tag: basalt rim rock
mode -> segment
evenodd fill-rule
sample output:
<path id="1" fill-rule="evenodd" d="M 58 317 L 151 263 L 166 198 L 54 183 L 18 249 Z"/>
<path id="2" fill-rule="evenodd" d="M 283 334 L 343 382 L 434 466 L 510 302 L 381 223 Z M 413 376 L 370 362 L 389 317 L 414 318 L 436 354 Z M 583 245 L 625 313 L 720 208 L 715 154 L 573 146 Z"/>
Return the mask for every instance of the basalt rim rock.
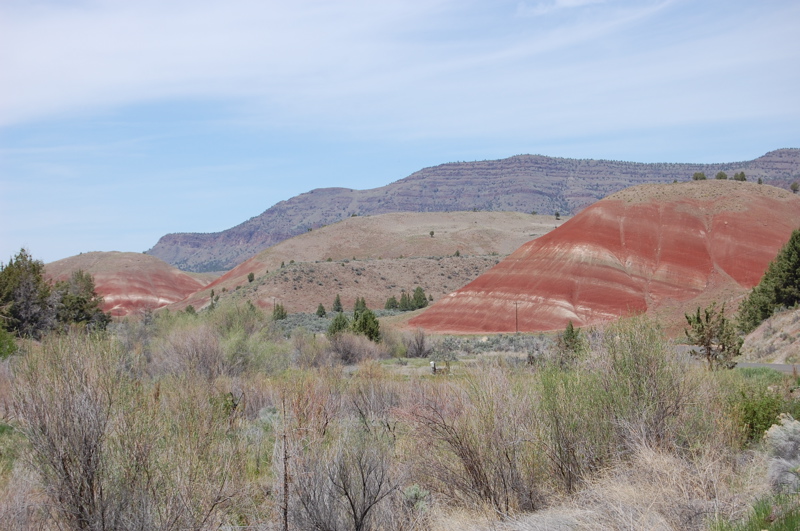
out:
<path id="1" fill-rule="evenodd" d="M 768 185 L 730 181 L 703 181 L 689 183 L 639 186 L 621 191 L 591 206 L 554 231 L 526 244 L 468 285 L 443 298 L 420 315 L 410 320 L 408 325 L 439 333 L 484 333 L 531 332 L 563 329 L 570 319 L 577 326 L 594 325 L 633 313 L 651 313 L 674 320 L 709 300 L 734 301 L 755 285 L 792 231 L 800 226 L 800 197 Z"/>

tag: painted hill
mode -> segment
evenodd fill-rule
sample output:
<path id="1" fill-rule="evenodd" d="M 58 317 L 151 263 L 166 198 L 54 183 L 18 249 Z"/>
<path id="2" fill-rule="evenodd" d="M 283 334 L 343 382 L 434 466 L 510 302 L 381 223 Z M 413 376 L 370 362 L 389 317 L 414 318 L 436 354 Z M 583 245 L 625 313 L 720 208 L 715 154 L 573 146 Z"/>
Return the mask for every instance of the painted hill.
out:
<path id="1" fill-rule="evenodd" d="M 212 280 L 211 276 L 185 273 L 154 257 L 138 253 L 108 252 L 90 252 L 46 264 L 45 268 L 47 277 L 53 281 L 66 280 L 75 271 L 80 269 L 93 275 L 95 282 L 95 289 L 104 299 L 102 310 L 116 316 L 125 316 L 146 308 L 156 309 L 183 299 L 202 288 Z"/>
<path id="2" fill-rule="evenodd" d="M 743 170 L 751 182 L 760 177 L 767 183 L 787 188 L 800 172 L 800 149 L 781 149 L 751 161 L 714 164 L 647 164 L 617 161 L 555 158 L 535 155 L 522 155 L 495 161 L 452 163 L 424 169 L 389 185 L 368 190 L 333 188 L 317 189 L 278 203 L 261 214 L 233 228 L 217 233 L 181 233 L 164 235 L 148 253 L 186 271 L 224 271 L 232 268 L 265 249 L 289 238 L 346 218 L 352 214 L 369 215 L 396 212 L 423 212 L 472 210 L 553 213 L 574 213 L 612 193 L 636 184 L 686 181 L 695 172 L 705 172 L 710 178 L 720 170 L 730 175 Z"/>
<path id="3" fill-rule="evenodd" d="M 622 191 L 594 204 L 557 229 L 525 245 L 470 284 L 440 300 L 408 323 L 431 331 L 465 333 L 533 331 L 563 329 L 569 320 L 581 326 L 599 323 L 633 312 L 649 312 L 673 322 L 681 320 L 683 313 L 714 300 L 734 300 L 756 284 L 793 229 L 800 227 L 800 196 L 767 185 L 715 180 L 675 184 L 638 186 Z"/>
<path id="4" fill-rule="evenodd" d="M 350 217 L 341 222 L 299 235 L 265 250 L 223 275 L 200 291 L 173 306 L 178 309 L 191 305 L 199 309 L 208 304 L 212 288 L 218 294 L 243 288 L 248 297 L 266 307 L 278 299 L 291 311 L 314 312 L 320 302 L 328 306 L 338 292 L 346 302 L 364 296 L 371 307 L 381 307 L 391 295 L 399 296 L 401 288 L 412 289 L 418 285 L 437 298 L 462 286 L 495 265 L 501 256 L 506 256 L 523 244 L 552 230 L 567 219 L 557 221 L 551 216 L 525 214 L 514 212 L 449 212 L 444 213 L 398 213 L 370 216 Z M 253 285 L 247 280 L 250 273 L 255 277 Z M 457 250 L 462 257 L 451 259 Z"/>

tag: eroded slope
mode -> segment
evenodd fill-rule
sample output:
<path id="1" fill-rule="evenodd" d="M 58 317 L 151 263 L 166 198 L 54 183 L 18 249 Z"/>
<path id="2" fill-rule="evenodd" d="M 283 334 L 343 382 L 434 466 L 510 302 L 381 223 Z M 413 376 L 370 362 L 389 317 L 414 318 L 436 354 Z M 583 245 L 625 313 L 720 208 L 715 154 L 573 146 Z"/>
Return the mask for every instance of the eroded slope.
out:
<path id="1" fill-rule="evenodd" d="M 625 190 L 591 206 L 559 228 L 524 246 L 468 285 L 442 299 L 408 324 L 433 331 L 463 333 L 562 330 L 570 319 L 578 326 L 600 323 L 630 313 L 650 312 L 673 318 L 694 307 L 698 301 L 735 299 L 757 283 L 767 266 L 800 223 L 800 197 L 769 186 L 729 181 L 705 181 L 666 185 L 645 185 Z"/>

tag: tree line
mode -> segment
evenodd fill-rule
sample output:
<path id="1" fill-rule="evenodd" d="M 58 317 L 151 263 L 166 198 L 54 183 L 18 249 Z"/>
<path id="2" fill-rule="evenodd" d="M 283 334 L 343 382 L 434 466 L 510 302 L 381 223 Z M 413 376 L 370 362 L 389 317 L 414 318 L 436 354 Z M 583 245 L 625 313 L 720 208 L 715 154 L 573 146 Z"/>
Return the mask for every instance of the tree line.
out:
<path id="1" fill-rule="evenodd" d="M 49 331 L 74 325 L 96 330 L 105 329 L 111 317 L 100 309 L 103 299 L 96 293 L 93 276 L 81 270 L 74 271 L 68 280 L 51 283 L 44 278 L 44 265 L 42 261 L 34 259 L 24 248 L 6 264 L 0 263 L 0 328 L 21 338 L 39 339 Z"/>

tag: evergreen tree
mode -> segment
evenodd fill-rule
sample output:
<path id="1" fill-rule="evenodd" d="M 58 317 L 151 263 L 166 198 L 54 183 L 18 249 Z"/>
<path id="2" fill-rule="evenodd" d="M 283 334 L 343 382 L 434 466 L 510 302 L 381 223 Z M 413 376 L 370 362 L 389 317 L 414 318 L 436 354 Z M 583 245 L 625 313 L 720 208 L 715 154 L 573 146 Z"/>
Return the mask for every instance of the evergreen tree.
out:
<path id="1" fill-rule="evenodd" d="M 571 320 L 569 320 L 564 332 L 558 337 L 557 344 L 557 351 L 559 364 L 563 367 L 567 367 L 573 365 L 586 350 L 586 342 L 581 333 L 580 329 L 575 328 Z"/>
<path id="2" fill-rule="evenodd" d="M 284 307 L 280 302 L 274 306 L 273 310 L 272 317 L 274 321 L 286 319 L 288 314 Z"/>
<path id="3" fill-rule="evenodd" d="M 96 293 L 93 276 L 81 270 L 76 270 L 71 276 L 69 280 L 57 283 L 55 289 L 60 300 L 57 312 L 57 320 L 63 324 L 78 324 L 94 330 L 104 330 L 110 321 L 110 316 L 99 309 L 104 300 Z"/>
<path id="4" fill-rule="evenodd" d="M 716 310 L 716 302 L 712 304 L 704 310 L 698 307 L 695 315 L 685 314 L 689 327 L 684 331 L 691 344 L 701 347 L 701 351 L 693 351 L 693 354 L 706 360 L 709 370 L 722 367 L 731 368 L 736 364 L 731 362 L 732 357 L 738 356 L 742 341 L 736 333 L 734 325 L 724 315 L 725 305 L 723 304 L 720 310 Z"/>
<path id="5" fill-rule="evenodd" d="M 727 180 L 728 178 L 727 174 L 723 171 L 719 171 L 715 176 L 715 179 L 720 180 Z"/>
<path id="6" fill-rule="evenodd" d="M 326 311 L 323 305 L 320 303 L 316 311 L 316 315 L 321 318 L 327 317 L 326 316 Z"/>
<path id="7" fill-rule="evenodd" d="M 695 172 L 692 177 L 692 179 L 696 181 L 701 180 L 705 180 L 707 179 L 706 175 L 702 172 Z"/>
<path id="8" fill-rule="evenodd" d="M 58 301 L 58 294 L 52 292 L 50 285 L 43 279 L 44 265 L 40 260 L 34 260 L 24 247 L 7 265 L 0 264 L 0 317 L 4 327 L 19 336 L 38 338 L 55 326 Z"/>
<path id="9" fill-rule="evenodd" d="M 398 301 L 395 296 L 391 296 L 391 297 L 387 299 L 385 306 L 386 311 L 387 310 L 391 310 L 398 309 L 399 305 Z"/>
<path id="10" fill-rule="evenodd" d="M 418 309 L 426 307 L 428 304 L 427 298 L 422 288 L 418 286 L 415 290 L 413 295 L 412 302 L 413 309 Z"/>
<path id="11" fill-rule="evenodd" d="M 339 294 L 337 294 L 335 298 L 335 300 L 332 307 L 332 311 L 338 313 L 339 313 L 343 312 L 343 308 Z"/>
<path id="12" fill-rule="evenodd" d="M 380 325 L 374 313 L 366 308 L 359 312 L 358 318 L 354 318 L 352 329 L 354 333 L 366 336 L 369 339 L 374 342 L 378 342 L 380 339 Z"/>
<path id="13" fill-rule="evenodd" d="M 364 298 L 359 298 L 357 297 L 354 305 L 353 316 L 353 320 L 357 320 L 361 314 L 368 309 Z"/>
<path id="14" fill-rule="evenodd" d="M 741 172 L 735 173 L 733 179 L 737 181 L 741 181 L 743 182 L 747 180 L 744 172 L 743 171 Z"/>
<path id="15" fill-rule="evenodd" d="M 341 312 L 337 312 L 334 318 L 328 328 L 327 333 L 328 338 L 331 338 L 338 334 L 347 330 L 350 328 L 350 322 L 346 315 Z"/>
<path id="16" fill-rule="evenodd" d="M 789 240 L 779 252 L 774 261 L 771 262 L 765 274 L 759 283 L 741 304 L 739 310 L 739 328 L 745 333 L 749 333 L 781 307 L 792 307 L 800 303 L 800 228 L 792 232 Z"/>
<path id="17" fill-rule="evenodd" d="M 407 293 L 405 291 L 401 293 L 401 297 L 399 303 L 399 309 L 402 311 L 408 311 L 413 309 L 411 301 Z"/>

